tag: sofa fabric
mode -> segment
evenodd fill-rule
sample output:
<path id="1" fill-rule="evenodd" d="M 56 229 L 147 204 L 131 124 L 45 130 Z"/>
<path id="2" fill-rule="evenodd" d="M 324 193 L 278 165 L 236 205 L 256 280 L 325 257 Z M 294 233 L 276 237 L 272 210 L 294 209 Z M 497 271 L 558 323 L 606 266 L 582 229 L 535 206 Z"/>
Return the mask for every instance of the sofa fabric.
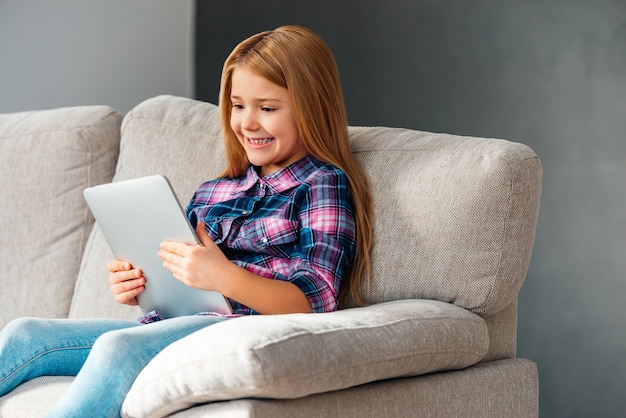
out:
<path id="1" fill-rule="evenodd" d="M 333 417 L 352 418 L 375 417 L 434 417 L 438 418 L 463 417 L 497 418 L 510 417 L 537 417 L 536 400 L 538 396 L 536 365 L 528 360 L 517 359 L 492 362 L 449 373 L 435 373 L 415 379 L 397 379 L 371 383 L 344 390 L 324 393 L 303 398 L 285 400 L 247 399 L 204 404 L 170 415 L 171 418 L 187 418 L 200 416 L 206 418 L 292 417 L 305 418 Z"/>
<path id="2" fill-rule="evenodd" d="M 119 134 L 122 115 L 114 109 L 104 106 L 92 106 L 17 113 L 0 115 L 0 178 L 4 180 L 0 192 L 0 292 L 0 328 L 11 319 L 20 316 L 66 317 L 69 311 L 69 305 L 84 246 L 93 224 L 93 219 L 83 200 L 82 192 L 85 187 L 110 181 L 114 171 L 119 149 Z"/>
<path id="3" fill-rule="evenodd" d="M 122 126 L 120 147 L 121 151 L 113 180 L 116 181 L 156 174 L 162 174 L 168 177 L 183 207 L 192 196 L 198 186 L 205 181 L 218 176 L 225 167 L 219 122 L 219 111 L 215 105 L 183 98 L 160 96 L 138 105 L 125 116 Z M 108 273 L 106 266 L 113 256 L 100 230 L 96 226 L 89 237 L 75 291 L 70 313 L 73 318 L 101 316 L 134 319 L 141 315 L 140 309 L 120 305 L 111 298 L 107 279 Z"/>
<path id="4" fill-rule="evenodd" d="M 538 416 L 538 374 L 536 364 L 526 359 L 510 359 L 478 364 L 468 368 L 448 373 L 435 373 L 413 378 L 403 378 L 374 382 L 342 390 L 326 392 L 301 398 L 285 399 L 271 399 L 249 398 L 202 404 L 167 415 L 172 418 L 211 417 L 221 418 L 280 417 L 316 418 L 323 417 L 341 417 L 352 418 L 375 417 L 477 417 L 494 418 L 511 417 L 530 418 Z M 0 398 L 0 416 L 8 418 L 32 418 L 43 417 L 70 385 L 71 377 L 40 377 L 22 385 L 8 395 Z M 145 418 L 155 418 L 147 414 Z M 158 412 L 156 417 L 164 415 Z"/>
<path id="5" fill-rule="evenodd" d="M 58 400 L 69 387 L 73 379 L 72 377 L 62 376 L 43 376 L 31 380 L 24 383 L 5 396 L 0 397 L 0 417 L 5 418 L 33 418 L 44 417 L 47 412 L 55 405 Z"/>
<path id="6" fill-rule="evenodd" d="M 498 361 L 487 365 L 479 365 L 451 373 L 437 373 L 414 379 L 398 379 L 371 383 L 344 390 L 288 400 L 245 399 L 226 402 L 217 402 L 201 405 L 169 416 L 173 418 L 216 417 L 242 418 L 247 417 L 285 417 L 296 416 L 300 418 L 336 417 L 349 418 L 378 417 L 470 417 L 492 418 L 513 417 L 536 417 L 537 371 L 535 364 L 527 360 L 519 359 L 512 361 Z"/>
<path id="7" fill-rule="evenodd" d="M 373 281 L 365 299 L 372 303 L 409 298 L 425 298 L 449 302 L 485 316 L 499 312 L 515 298 L 524 279 L 530 258 L 537 216 L 541 169 L 537 156 L 530 148 L 510 141 L 435 134 L 395 128 L 361 128 L 351 128 L 352 148 L 372 180 L 376 211 L 375 245 L 373 253 Z"/>
<path id="8" fill-rule="evenodd" d="M 129 417 L 164 416 L 200 403 L 245 398 L 295 398 L 352 387 L 373 381 L 403 376 L 414 376 L 436 371 L 461 369 L 474 364 L 484 357 L 489 345 L 486 325 L 480 317 L 466 310 L 443 302 L 419 300 L 402 300 L 375 305 L 365 308 L 347 309 L 323 315 L 284 315 L 274 318 L 267 316 L 249 316 L 208 327 L 174 343 L 154 358 L 136 380 L 125 401 L 123 411 Z"/>
<path id="9" fill-rule="evenodd" d="M 325 314 L 240 317 L 203 329 L 165 348 L 139 375 L 122 406 L 125 417 L 262 416 L 487 416 L 536 417 L 538 413 L 538 374 L 534 362 L 516 358 L 517 296 L 527 271 L 534 240 L 541 189 L 542 163 L 528 146 L 504 140 L 464 137 L 385 127 L 350 127 L 352 148 L 371 181 L 375 206 L 372 282 L 362 290 L 369 306 L 357 307 L 348 300 L 341 311 Z M 218 108 L 212 104 L 171 96 L 158 96 L 139 104 L 124 117 L 110 107 L 98 106 L 0 115 L 0 171 L 4 184 L 0 191 L 0 304 L 0 326 L 18 316 L 137 318 L 140 308 L 118 305 L 109 292 L 107 264 L 113 256 L 82 198 L 82 189 L 96 184 L 155 174 L 167 175 L 184 206 L 199 184 L 220 174 L 225 167 Z M 41 417 L 67 388 L 73 378 L 40 377 L 0 398 L 0 417 Z"/>

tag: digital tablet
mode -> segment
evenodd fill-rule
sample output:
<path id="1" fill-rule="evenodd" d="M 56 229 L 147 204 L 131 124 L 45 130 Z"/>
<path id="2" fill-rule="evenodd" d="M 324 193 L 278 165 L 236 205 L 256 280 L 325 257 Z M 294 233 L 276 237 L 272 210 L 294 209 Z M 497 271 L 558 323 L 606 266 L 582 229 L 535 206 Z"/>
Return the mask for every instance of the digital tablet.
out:
<path id="1" fill-rule="evenodd" d="M 118 259 L 130 262 L 133 267 L 141 269 L 146 280 L 144 291 L 138 295 L 137 300 L 144 314 L 156 310 L 162 317 L 167 318 L 194 314 L 202 312 L 231 313 L 231 308 L 226 298 L 218 292 L 202 290 L 190 287 L 174 278 L 172 273 L 163 267 L 163 260 L 158 257 L 161 241 L 170 240 L 193 244 L 197 244 L 198 240 L 167 178 L 159 175 L 145 177 L 100 185 L 85 189 L 83 195 L 94 217 L 114 255 Z"/>

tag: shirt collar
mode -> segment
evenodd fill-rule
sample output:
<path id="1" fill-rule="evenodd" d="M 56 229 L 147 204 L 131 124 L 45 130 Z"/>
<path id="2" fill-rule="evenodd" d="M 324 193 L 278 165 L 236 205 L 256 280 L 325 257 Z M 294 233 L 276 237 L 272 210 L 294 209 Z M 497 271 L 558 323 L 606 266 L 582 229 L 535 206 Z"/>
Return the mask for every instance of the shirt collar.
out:
<path id="1" fill-rule="evenodd" d="M 309 177 L 311 173 L 319 168 L 323 163 L 312 156 L 308 156 L 288 166 L 283 168 L 278 171 L 261 178 L 258 174 L 255 166 L 250 165 L 244 177 L 242 177 L 238 186 L 234 192 L 237 193 L 247 191 L 254 187 L 258 183 L 264 183 L 268 188 L 272 194 L 281 192 L 292 188 L 301 184 Z"/>

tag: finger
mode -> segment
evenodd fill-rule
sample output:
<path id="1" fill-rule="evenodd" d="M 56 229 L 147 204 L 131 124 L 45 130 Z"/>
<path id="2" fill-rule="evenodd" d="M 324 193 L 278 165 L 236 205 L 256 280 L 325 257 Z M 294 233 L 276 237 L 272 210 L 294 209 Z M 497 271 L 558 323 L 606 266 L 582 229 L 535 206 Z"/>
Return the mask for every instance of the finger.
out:
<path id="1" fill-rule="evenodd" d="M 207 246 L 213 243 L 213 241 L 209 235 L 206 229 L 205 223 L 203 222 L 199 222 L 196 228 L 196 233 L 202 245 Z"/>
<path id="2" fill-rule="evenodd" d="M 109 280 L 110 284 L 115 284 L 124 282 L 129 280 L 138 279 L 142 277 L 142 272 L 139 268 L 126 271 L 122 270 L 123 271 L 116 271 L 109 275 Z"/>
<path id="3" fill-rule="evenodd" d="M 179 265 L 175 263 L 165 260 L 163 263 L 163 267 L 167 270 L 171 272 L 174 276 L 183 277 L 185 272 L 183 268 Z"/>
<path id="4" fill-rule="evenodd" d="M 135 289 L 142 288 L 145 283 L 145 277 L 140 277 L 138 278 L 134 278 L 130 280 L 127 280 L 112 284 L 111 289 L 114 294 L 121 294 L 129 291 L 133 291 Z"/>
<path id="5" fill-rule="evenodd" d="M 167 241 L 167 240 L 160 243 L 160 249 L 168 253 L 180 256 L 185 256 L 187 252 L 189 246 L 183 243 L 175 241 Z"/>
<path id="6" fill-rule="evenodd" d="M 187 284 L 186 279 L 182 274 L 175 273 L 173 272 L 172 274 L 174 278 L 181 282 L 185 284 Z"/>
<path id="7" fill-rule="evenodd" d="M 114 294 L 115 299 L 120 303 L 124 304 L 133 305 L 137 305 L 136 297 L 144 290 L 144 286 L 140 286 L 128 290 L 123 292 L 115 293 Z"/>
<path id="8" fill-rule="evenodd" d="M 180 266 L 184 259 L 184 256 L 180 255 L 175 252 L 170 251 L 166 249 L 161 249 L 157 254 L 164 262 L 164 266 L 169 269 L 166 265 Z"/>
<path id="9" fill-rule="evenodd" d="M 118 260 L 114 260 L 109 262 L 107 266 L 109 271 L 112 273 L 119 271 L 128 270 L 132 269 L 131 268 L 131 266 L 129 262 Z"/>

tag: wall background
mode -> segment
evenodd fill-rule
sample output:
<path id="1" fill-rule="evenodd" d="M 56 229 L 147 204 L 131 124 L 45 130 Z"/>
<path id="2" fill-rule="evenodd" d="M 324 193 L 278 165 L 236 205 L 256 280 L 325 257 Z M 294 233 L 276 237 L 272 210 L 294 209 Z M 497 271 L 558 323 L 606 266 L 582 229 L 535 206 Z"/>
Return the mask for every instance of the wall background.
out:
<path id="1" fill-rule="evenodd" d="M 285 0 L 241 1 L 235 3 L 197 1 L 197 97 L 216 103 L 222 62 L 237 43 L 253 33 L 293 22 L 311 27 L 323 36 L 333 50 L 341 72 L 350 123 L 354 125 L 386 125 L 470 135 L 504 138 L 531 145 L 544 163 L 544 192 L 534 253 L 528 277 L 520 295 L 518 355 L 538 362 L 540 377 L 540 414 L 544 417 L 600 417 L 623 416 L 626 410 L 626 187 L 626 2 L 620 0 L 579 1 L 575 0 L 471 1 L 398 0 L 387 2 L 368 0 L 319 0 L 305 4 Z"/>
<path id="2" fill-rule="evenodd" d="M 111 105 L 124 113 L 146 98 L 165 93 L 183 96 L 193 96 L 193 24 L 194 4 L 192 0 L 109 0 L 105 1 L 87 0 L 0 0 L 0 112 L 10 112 L 66 106 L 102 104 Z"/>

